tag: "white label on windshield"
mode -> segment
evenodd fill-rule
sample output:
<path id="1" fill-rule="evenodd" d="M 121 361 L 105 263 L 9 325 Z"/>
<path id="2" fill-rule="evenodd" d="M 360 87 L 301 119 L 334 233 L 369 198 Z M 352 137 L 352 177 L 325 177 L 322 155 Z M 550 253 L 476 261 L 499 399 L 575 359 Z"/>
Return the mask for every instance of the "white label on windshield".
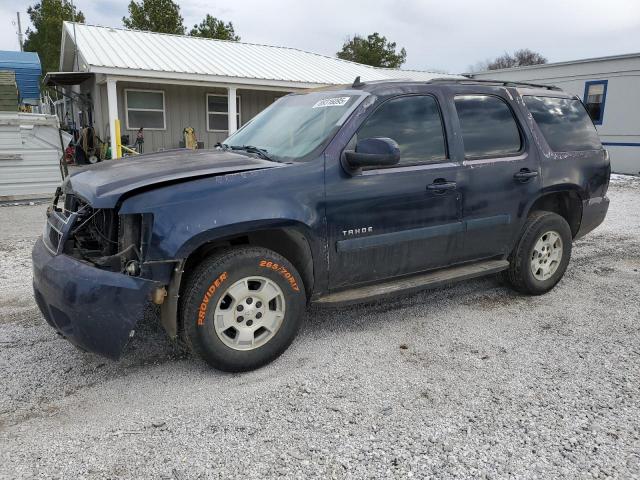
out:
<path id="1" fill-rule="evenodd" d="M 332 98 L 328 98 L 321 100 L 314 104 L 312 108 L 318 108 L 334 106 L 344 106 L 348 102 L 350 97 L 336 97 Z"/>

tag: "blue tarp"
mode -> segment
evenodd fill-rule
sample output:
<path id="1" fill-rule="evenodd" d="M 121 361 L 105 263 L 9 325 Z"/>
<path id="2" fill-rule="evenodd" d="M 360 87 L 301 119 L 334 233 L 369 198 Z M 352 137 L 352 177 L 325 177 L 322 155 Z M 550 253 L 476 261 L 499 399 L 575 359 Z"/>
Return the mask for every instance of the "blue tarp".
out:
<path id="1" fill-rule="evenodd" d="M 40 95 L 40 88 L 41 66 L 37 53 L 33 52 L 5 51 L 0 51 L 0 70 L 10 70 L 15 72 L 17 84 L 21 100 L 28 99 L 39 99 Z"/>

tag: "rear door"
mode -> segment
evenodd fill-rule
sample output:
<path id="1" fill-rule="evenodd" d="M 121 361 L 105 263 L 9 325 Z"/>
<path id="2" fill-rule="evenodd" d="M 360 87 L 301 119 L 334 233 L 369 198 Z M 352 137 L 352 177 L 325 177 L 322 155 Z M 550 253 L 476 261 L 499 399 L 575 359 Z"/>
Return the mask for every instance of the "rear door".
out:
<path id="1" fill-rule="evenodd" d="M 457 190 L 458 164 L 451 161 L 447 150 L 445 129 L 438 101 L 435 95 L 428 94 L 396 96 L 383 102 L 362 124 L 347 148 L 353 148 L 358 138 L 385 137 L 394 139 L 400 145 L 401 159 L 397 166 L 367 170 L 357 175 L 351 175 L 342 168 L 338 158 L 328 158 L 326 177 L 326 210 L 329 236 L 330 288 L 337 288 L 421 271 L 449 264 L 458 249 L 462 225 L 460 217 L 460 196 Z"/>
<path id="2" fill-rule="evenodd" d="M 539 156 L 536 147 L 529 141 L 518 111 L 512 101 L 512 95 L 504 88 L 486 88 L 474 91 L 471 87 L 462 87 L 450 95 L 458 131 L 457 142 L 463 159 L 459 179 L 459 186 L 462 197 L 462 212 L 464 224 L 464 240 L 461 260 L 475 260 L 508 254 L 511 249 L 513 239 L 518 232 L 527 206 L 540 190 L 541 181 Z"/>

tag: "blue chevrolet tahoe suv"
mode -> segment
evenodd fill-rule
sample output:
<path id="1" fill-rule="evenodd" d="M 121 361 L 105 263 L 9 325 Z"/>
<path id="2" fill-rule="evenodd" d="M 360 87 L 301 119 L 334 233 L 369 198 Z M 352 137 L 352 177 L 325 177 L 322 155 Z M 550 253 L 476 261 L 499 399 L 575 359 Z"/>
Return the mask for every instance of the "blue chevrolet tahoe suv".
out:
<path id="1" fill-rule="evenodd" d="M 498 272 L 516 291 L 536 295 L 550 291 L 562 277 L 569 262 L 573 240 L 588 233 L 602 222 L 608 209 L 609 158 L 580 99 L 556 88 L 527 84 L 438 79 L 427 82 L 393 81 L 355 84 L 286 95 L 254 118 L 214 150 L 160 152 L 89 167 L 66 178 L 48 210 L 45 231 L 33 249 L 34 289 L 37 303 L 50 326 L 79 347 L 117 360 L 145 313 L 156 313 L 169 337 L 180 339 L 213 367 L 233 372 L 260 367 L 280 355 L 294 339 L 309 303 L 340 304 L 369 300 Z"/>

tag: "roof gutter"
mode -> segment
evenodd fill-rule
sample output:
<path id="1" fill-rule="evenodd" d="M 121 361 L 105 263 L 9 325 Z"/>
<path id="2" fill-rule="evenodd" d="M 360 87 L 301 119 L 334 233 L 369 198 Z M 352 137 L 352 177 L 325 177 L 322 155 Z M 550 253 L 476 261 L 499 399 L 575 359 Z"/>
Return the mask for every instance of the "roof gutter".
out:
<path id="1" fill-rule="evenodd" d="M 198 86 L 210 86 L 214 84 L 218 86 L 233 86 L 242 88 L 244 86 L 251 89 L 276 90 L 283 90 L 287 91 L 325 86 L 325 83 L 305 82 L 297 82 L 282 80 L 220 76 L 205 74 L 197 74 L 136 69 L 129 69 L 94 66 L 89 66 L 88 71 L 98 74 L 104 74 L 118 81 L 139 82 L 167 82 Z"/>

